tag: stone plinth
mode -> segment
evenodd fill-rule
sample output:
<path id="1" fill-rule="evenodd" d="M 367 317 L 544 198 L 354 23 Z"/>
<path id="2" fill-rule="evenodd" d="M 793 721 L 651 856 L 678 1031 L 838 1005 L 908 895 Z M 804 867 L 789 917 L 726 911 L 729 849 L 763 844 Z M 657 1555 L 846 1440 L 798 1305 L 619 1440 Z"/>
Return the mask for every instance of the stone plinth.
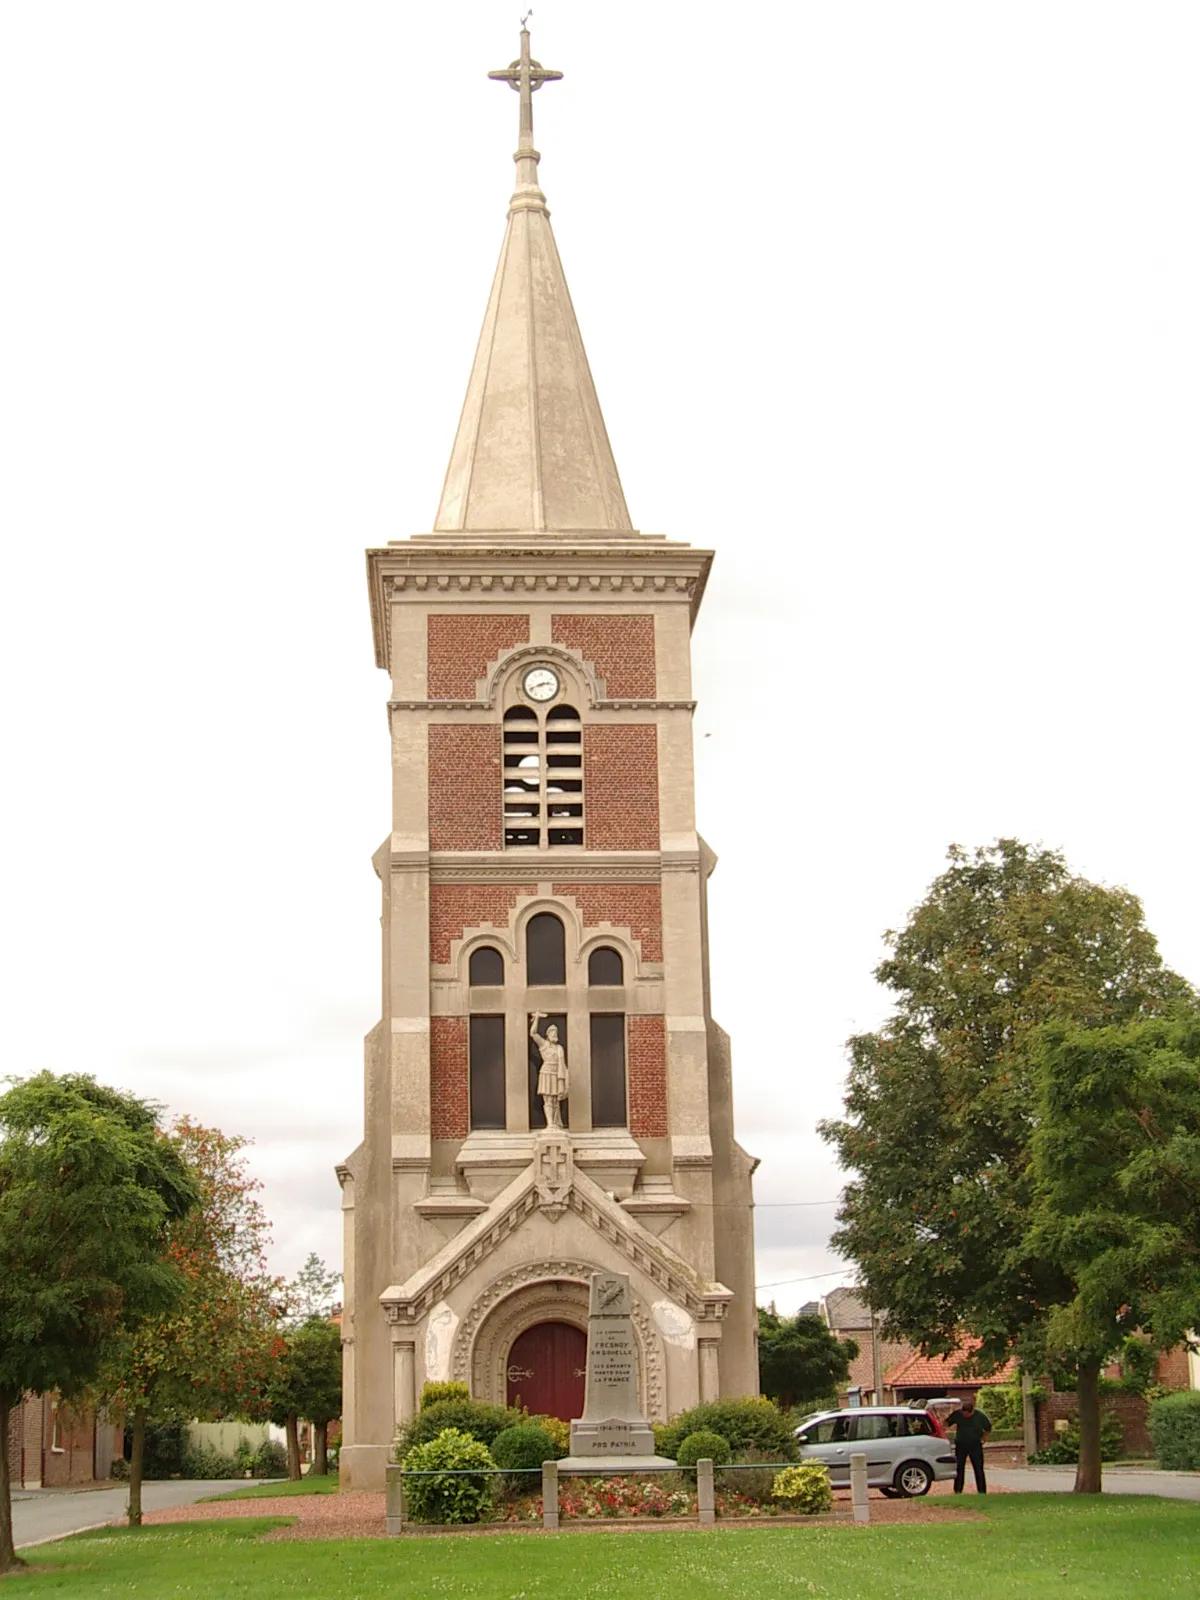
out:
<path id="1" fill-rule="evenodd" d="M 629 1279 L 625 1273 L 593 1273 L 590 1292 L 584 1417 L 571 1422 L 571 1455 L 560 1463 L 560 1470 L 654 1468 L 674 1467 L 674 1461 L 655 1454 L 652 1428 L 641 1411 L 638 1394 L 637 1359 Z"/>

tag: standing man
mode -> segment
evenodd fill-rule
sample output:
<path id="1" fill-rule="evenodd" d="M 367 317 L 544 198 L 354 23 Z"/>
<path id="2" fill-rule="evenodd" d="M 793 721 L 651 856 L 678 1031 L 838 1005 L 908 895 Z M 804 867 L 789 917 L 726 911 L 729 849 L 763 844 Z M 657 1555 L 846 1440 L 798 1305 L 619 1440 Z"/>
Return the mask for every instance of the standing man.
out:
<path id="1" fill-rule="evenodd" d="M 954 1484 L 954 1494 L 961 1494 L 964 1488 L 966 1463 L 969 1458 L 973 1469 L 976 1491 L 980 1494 L 987 1494 L 984 1464 L 983 1445 L 992 1427 L 990 1420 L 983 1412 L 977 1410 L 974 1396 L 967 1396 L 946 1419 L 945 1427 L 955 1429 L 956 1474 Z"/>

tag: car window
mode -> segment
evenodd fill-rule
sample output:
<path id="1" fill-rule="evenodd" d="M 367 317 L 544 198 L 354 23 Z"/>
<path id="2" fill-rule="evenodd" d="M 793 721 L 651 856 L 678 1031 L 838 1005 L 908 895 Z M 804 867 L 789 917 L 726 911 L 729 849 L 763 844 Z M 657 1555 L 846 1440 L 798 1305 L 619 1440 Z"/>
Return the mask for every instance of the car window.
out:
<path id="1" fill-rule="evenodd" d="M 895 1436 L 897 1419 L 894 1415 L 875 1414 L 860 1416 L 854 1419 L 852 1436 L 855 1441 L 866 1441 L 884 1439 Z"/>
<path id="2" fill-rule="evenodd" d="M 928 1415 L 923 1412 L 917 1412 L 904 1419 L 906 1436 L 912 1437 L 925 1436 L 932 1436 L 934 1432 L 932 1423 Z"/>
<path id="3" fill-rule="evenodd" d="M 848 1419 L 841 1417 L 824 1420 L 807 1429 L 804 1436 L 804 1442 L 810 1445 L 845 1442 L 848 1436 Z"/>

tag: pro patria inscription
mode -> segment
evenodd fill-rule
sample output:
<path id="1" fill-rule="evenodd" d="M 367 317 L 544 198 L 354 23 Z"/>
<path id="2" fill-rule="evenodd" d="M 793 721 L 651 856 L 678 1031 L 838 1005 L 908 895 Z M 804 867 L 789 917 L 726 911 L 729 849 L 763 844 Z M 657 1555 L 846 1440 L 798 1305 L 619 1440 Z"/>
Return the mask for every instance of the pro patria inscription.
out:
<path id="1" fill-rule="evenodd" d="M 571 1423 L 571 1457 L 583 1460 L 599 1457 L 635 1460 L 655 1465 L 661 1458 L 655 1457 L 653 1433 L 640 1407 L 638 1352 L 632 1320 L 631 1290 L 628 1275 L 616 1273 L 596 1273 L 591 1279 L 584 1417 Z"/>

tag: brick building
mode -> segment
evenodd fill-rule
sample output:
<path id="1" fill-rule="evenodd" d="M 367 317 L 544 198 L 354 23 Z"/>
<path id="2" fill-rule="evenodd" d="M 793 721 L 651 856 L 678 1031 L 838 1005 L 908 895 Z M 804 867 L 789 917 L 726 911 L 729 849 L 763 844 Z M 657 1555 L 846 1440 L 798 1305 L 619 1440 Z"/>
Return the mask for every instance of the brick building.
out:
<path id="1" fill-rule="evenodd" d="M 29 1395 L 10 1412 L 8 1447 L 10 1481 L 15 1488 L 66 1487 L 108 1478 L 112 1462 L 122 1454 L 122 1430 L 89 1410 L 71 1408 L 53 1395 Z"/>
<path id="2" fill-rule="evenodd" d="M 367 1038 L 364 1140 L 339 1170 L 345 1217 L 345 1402 L 342 1486 L 381 1488 L 389 1442 L 429 1379 L 463 1379 L 478 1397 L 572 1417 L 582 1409 L 588 1277 L 603 1268 L 631 1274 L 642 1405 L 656 1419 L 706 1398 L 757 1392 L 751 1177 L 755 1164 L 734 1140 L 729 1040 L 710 1016 L 705 885 L 716 859 L 695 830 L 690 640 L 712 553 L 632 528 L 541 192 L 532 138 L 531 91 L 543 77 L 522 34 L 522 60 L 505 74 L 521 94 L 516 190 L 434 531 L 367 552 L 376 663 L 389 673 L 394 782 L 391 830 L 373 860 L 382 885 L 382 1020 Z"/>

